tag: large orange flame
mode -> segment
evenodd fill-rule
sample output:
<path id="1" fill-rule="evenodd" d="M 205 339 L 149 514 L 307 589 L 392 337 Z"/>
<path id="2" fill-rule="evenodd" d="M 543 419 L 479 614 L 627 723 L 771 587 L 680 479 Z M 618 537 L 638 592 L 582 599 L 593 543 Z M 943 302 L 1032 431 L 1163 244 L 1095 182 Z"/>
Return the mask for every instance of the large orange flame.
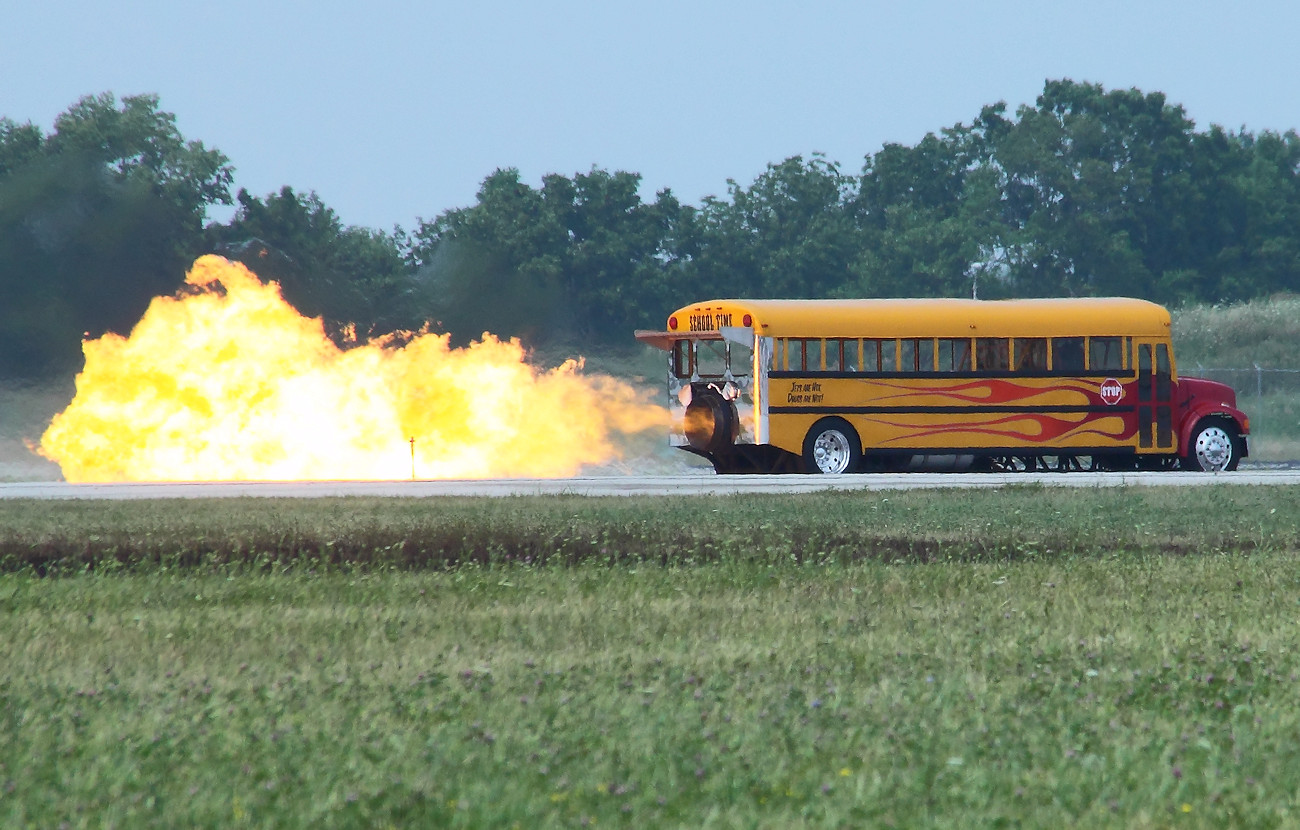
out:
<path id="1" fill-rule="evenodd" d="M 646 394 L 610 377 L 583 375 L 574 360 L 546 372 L 531 368 L 518 341 L 503 342 L 490 335 L 464 349 L 450 349 L 447 335 L 419 334 L 402 345 L 384 340 L 341 351 L 325 335 L 321 320 L 305 318 L 284 301 L 276 284 L 263 284 L 247 268 L 214 255 L 198 259 L 187 277 L 188 295 L 155 299 L 128 338 L 112 334 L 84 343 L 85 363 L 73 402 L 53 420 L 41 440 L 40 453 L 59 464 L 67 481 L 387 479 L 409 478 L 560 477 L 617 457 L 619 436 L 666 423 L 666 411 L 647 402 Z"/>

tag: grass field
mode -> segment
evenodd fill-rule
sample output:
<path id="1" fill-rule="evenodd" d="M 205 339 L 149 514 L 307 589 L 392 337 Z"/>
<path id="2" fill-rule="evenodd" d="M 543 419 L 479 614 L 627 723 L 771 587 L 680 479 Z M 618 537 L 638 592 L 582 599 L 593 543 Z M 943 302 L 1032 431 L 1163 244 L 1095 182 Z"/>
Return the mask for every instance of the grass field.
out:
<path id="1" fill-rule="evenodd" d="M 1212 487 L 1070 491 L 1025 486 L 990 492 L 838 493 L 807 496 L 634 499 L 367 500 L 0 504 L 0 824 L 7 826 L 625 826 L 756 827 L 889 826 L 1288 827 L 1300 821 L 1299 569 L 1300 488 Z"/>
<path id="2" fill-rule="evenodd" d="M 1280 295 L 1276 297 L 1229 305 L 1193 306 L 1172 310 L 1172 335 L 1180 364 L 1189 367 L 1201 363 L 1207 366 L 1249 368 L 1256 364 L 1264 367 L 1300 369 L 1300 295 Z"/>

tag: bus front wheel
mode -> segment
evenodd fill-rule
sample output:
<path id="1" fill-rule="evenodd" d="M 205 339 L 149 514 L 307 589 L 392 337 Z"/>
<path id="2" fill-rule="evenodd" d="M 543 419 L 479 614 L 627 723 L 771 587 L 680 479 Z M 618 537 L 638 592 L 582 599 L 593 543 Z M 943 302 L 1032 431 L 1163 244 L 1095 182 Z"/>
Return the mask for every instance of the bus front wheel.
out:
<path id="1" fill-rule="evenodd" d="M 1234 428 L 1227 422 L 1219 418 L 1210 418 L 1199 423 L 1188 447 L 1188 453 L 1183 460 L 1182 468 L 1195 471 L 1216 472 L 1232 471 L 1236 470 L 1242 453 L 1241 439 Z"/>
<path id="2" fill-rule="evenodd" d="M 837 418 L 829 418 L 818 422 L 808 434 L 804 442 L 803 457 L 806 471 L 815 474 L 839 474 L 856 471 L 861 461 L 861 452 L 857 434 L 847 422 Z"/>

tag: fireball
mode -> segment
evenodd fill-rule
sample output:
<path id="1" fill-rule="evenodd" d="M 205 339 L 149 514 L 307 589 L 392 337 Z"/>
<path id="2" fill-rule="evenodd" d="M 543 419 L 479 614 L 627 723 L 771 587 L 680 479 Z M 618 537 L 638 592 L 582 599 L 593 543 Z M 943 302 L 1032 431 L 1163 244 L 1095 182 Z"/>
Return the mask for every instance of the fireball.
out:
<path id="1" fill-rule="evenodd" d="M 59 464 L 69 482 L 537 477 L 564 477 L 618 457 L 621 437 L 666 423 L 667 411 L 649 402 L 647 393 L 610 377 L 583 374 L 579 360 L 541 371 L 529 364 L 520 342 L 487 335 L 464 349 L 450 349 L 449 336 L 426 333 L 374 341 L 343 350 L 327 338 L 321 320 L 303 317 L 283 299 L 276 283 L 264 284 L 247 268 L 214 255 L 198 259 L 185 279 L 190 288 L 174 297 L 156 298 L 128 337 L 111 334 L 83 343 L 85 362 L 70 406 L 54 418 L 41 440 L 39 453 Z"/>

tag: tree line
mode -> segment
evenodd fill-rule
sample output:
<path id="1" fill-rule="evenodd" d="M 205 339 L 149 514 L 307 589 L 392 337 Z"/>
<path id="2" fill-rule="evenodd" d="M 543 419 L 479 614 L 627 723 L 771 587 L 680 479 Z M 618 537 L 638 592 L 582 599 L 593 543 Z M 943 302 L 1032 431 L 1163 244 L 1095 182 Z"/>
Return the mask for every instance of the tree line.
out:
<path id="1" fill-rule="evenodd" d="M 347 225 L 313 193 L 288 188 L 263 196 L 231 191 L 235 169 L 223 153 L 183 138 L 155 95 L 85 97 L 56 119 L 52 132 L 0 118 L 0 375 L 48 374 L 78 368 L 80 337 L 130 329 L 153 296 L 174 292 L 194 257 L 214 250 L 280 282 L 286 297 L 305 314 L 322 317 L 341 342 L 351 328 L 364 336 L 429 325 L 467 341 L 488 330 L 538 343 L 623 344 L 636 327 L 657 327 L 671 308 L 706 297 L 1051 296 L 1125 295 L 1171 304 L 1241 301 L 1300 287 L 1300 137 L 1294 132 L 1200 129 L 1162 94 L 1049 80 L 1035 103 L 1009 113 L 1004 103 L 985 106 L 973 120 L 930 134 L 913 146 L 889 144 L 867 157 L 857 174 L 818 154 L 775 162 L 747 186 L 728 179 L 725 195 L 683 205 L 668 189 L 644 200 L 637 173 L 596 169 L 570 176 L 551 174 L 532 187 L 511 167 L 485 177 L 474 203 L 390 232 Z M 208 208 L 235 205 L 228 223 L 204 223 Z"/>

